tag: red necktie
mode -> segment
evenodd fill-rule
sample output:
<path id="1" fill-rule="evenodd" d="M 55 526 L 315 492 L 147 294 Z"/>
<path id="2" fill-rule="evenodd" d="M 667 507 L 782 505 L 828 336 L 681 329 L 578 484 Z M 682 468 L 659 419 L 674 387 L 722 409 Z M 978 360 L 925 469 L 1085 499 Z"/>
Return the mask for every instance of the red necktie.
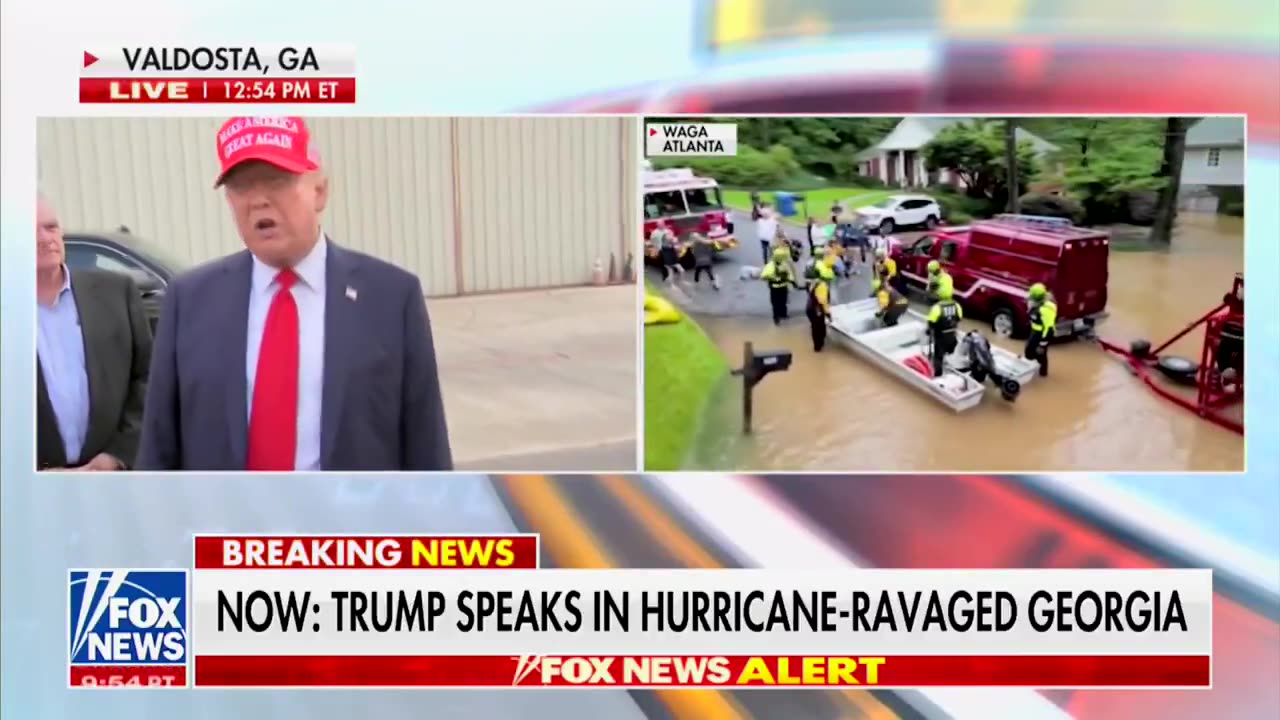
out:
<path id="1" fill-rule="evenodd" d="M 299 321 L 297 304 L 290 290 L 298 278 L 292 270 L 286 269 L 278 273 L 275 280 L 277 287 L 266 316 L 257 364 L 248 432 L 247 469 L 253 471 L 290 471 L 295 469 L 299 372 Z"/>

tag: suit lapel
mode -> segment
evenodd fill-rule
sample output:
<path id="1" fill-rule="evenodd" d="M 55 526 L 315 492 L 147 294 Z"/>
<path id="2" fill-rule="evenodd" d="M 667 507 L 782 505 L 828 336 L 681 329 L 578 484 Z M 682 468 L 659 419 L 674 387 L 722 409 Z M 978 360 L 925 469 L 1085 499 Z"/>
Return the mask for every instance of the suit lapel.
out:
<path id="1" fill-rule="evenodd" d="M 37 370 L 37 462 L 46 461 L 49 467 L 64 468 L 68 463 L 65 453 L 65 447 L 57 423 L 57 418 L 51 402 L 43 375 L 43 371 L 37 355 L 36 372 Z"/>
<path id="2" fill-rule="evenodd" d="M 84 445 L 85 452 L 92 448 L 101 446 L 114 428 L 110 427 L 108 417 L 103 408 L 102 394 L 110 381 L 106 374 L 107 366 L 104 355 L 112 326 L 109 316 L 110 308 L 100 301 L 96 278 L 90 273 L 72 273 L 72 292 L 78 315 L 83 346 L 89 395 L 88 417 Z M 78 461 L 87 462 L 91 457 L 80 457 Z M 78 459 L 68 458 L 72 463 Z"/>
<path id="3" fill-rule="evenodd" d="M 357 290 L 356 270 L 344 251 L 329 241 L 326 262 L 325 324 L 323 382 L 321 416 L 321 469 L 333 466 L 332 457 L 345 401 L 345 380 L 349 372 L 350 349 L 358 346 L 359 319 L 357 315 L 356 295 L 349 294 L 348 289 Z"/>
<path id="4" fill-rule="evenodd" d="M 252 271 L 252 257 L 247 250 L 238 256 L 237 261 L 226 266 L 223 271 L 228 274 L 228 296 L 217 303 L 215 324 L 212 330 L 213 337 L 225 338 L 217 362 L 226 374 L 227 414 L 226 419 L 232 453 L 231 467 L 245 468 L 247 454 L 248 413 L 249 409 L 246 359 L 247 351 L 247 330 Z"/>

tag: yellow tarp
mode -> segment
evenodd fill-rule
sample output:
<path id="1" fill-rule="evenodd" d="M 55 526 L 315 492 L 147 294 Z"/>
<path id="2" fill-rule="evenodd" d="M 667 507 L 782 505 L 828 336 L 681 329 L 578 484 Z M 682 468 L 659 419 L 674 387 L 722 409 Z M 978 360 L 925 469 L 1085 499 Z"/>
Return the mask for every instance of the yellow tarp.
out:
<path id="1" fill-rule="evenodd" d="M 645 325 L 672 324 L 680 321 L 683 317 L 679 310 L 671 303 L 662 297 L 646 292 L 644 308 L 645 312 Z"/>

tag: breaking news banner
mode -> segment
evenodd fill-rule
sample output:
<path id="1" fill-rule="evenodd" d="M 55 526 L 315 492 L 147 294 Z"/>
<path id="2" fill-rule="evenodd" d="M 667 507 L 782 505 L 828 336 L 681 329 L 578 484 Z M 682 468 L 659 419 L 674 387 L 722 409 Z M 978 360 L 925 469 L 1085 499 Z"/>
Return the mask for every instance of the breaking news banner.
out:
<path id="1" fill-rule="evenodd" d="M 72 688 L 218 687 L 223 688 L 537 688 L 866 687 L 1211 688 L 1212 572 L 1198 570 L 540 570 L 538 536 L 514 536 L 271 537 L 197 536 L 189 592 L 186 570 L 72 570 L 68 579 L 68 655 Z"/>
<path id="2" fill-rule="evenodd" d="M 349 104 L 355 102 L 355 47 L 348 45 L 280 45 L 244 46 L 138 46 L 100 47 L 84 50 L 80 84 L 80 103 L 85 104 L 127 103 L 169 104 L 177 103 L 224 104 L 247 103 L 287 104 Z"/>
<path id="3" fill-rule="evenodd" d="M 184 570 L 73 570 L 69 580 L 70 682 L 75 687 L 174 687 L 190 680 L 195 687 L 531 688 L 864 687 L 1211 688 L 1212 579 L 1210 570 L 541 570 L 537 536 L 196 536 L 189 593 Z"/>
<path id="4" fill-rule="evenodd" d="M 646 125 L 646 156 L 653 157 L 686 156 L 686 157 L 707 156 L 712 157 L 737 156 L 737 127 L 735 123 L 655 123 Z"/>

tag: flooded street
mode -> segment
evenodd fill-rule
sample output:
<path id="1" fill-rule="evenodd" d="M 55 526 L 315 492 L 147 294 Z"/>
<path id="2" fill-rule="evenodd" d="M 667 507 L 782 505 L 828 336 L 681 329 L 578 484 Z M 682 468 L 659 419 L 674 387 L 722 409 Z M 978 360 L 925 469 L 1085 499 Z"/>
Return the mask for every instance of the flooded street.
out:
<path id="1" fill-rule="evenodd" d="M 1084 341 L 1053 346 L 1050 378 L 1035 378 L 1015 404 L 1003 402 L 993 389 L 980 406 L 960 416 L 837 346 L 818 354 L 812 353 L 800 295 L 795 296 L 790 323 L 776 328 L 766 319 L 751 317 L 699 317 L 700 324 L 735 366 L 740 360 L 743 341 L 753 341 L 757 350 L 789 349 L 795 356 L 790 370 L 768 376 L 756 389 L 753 436 L 740 435 L 741 380 L 731 378 L 715 393 L 691 465 L 702 469 L 807 470 L 1060 471 L 1068 470 L 1239 471 L 1244 467 L 1244 439 L 1199 418 L 1150 392 L 1117 358 Z M 1239 217 L 1182 217 L 1173 249 L 1167 253 L 1113 251 L 1110 256 L 1109 317 L 1100 327 L 1099 336 L 1124 345 L 1141 337 L 1157 345 L 1218 304 L 1243 266 L 1243 222 Z M 1196 330 L 1166 352 L 1198 361 L 1204 330 Z M 992 334 L 986 323 L 966 322 L 967 326 Z M 999 341 L 1011 350 L 1022 351 L 1020 341 Z"/>

